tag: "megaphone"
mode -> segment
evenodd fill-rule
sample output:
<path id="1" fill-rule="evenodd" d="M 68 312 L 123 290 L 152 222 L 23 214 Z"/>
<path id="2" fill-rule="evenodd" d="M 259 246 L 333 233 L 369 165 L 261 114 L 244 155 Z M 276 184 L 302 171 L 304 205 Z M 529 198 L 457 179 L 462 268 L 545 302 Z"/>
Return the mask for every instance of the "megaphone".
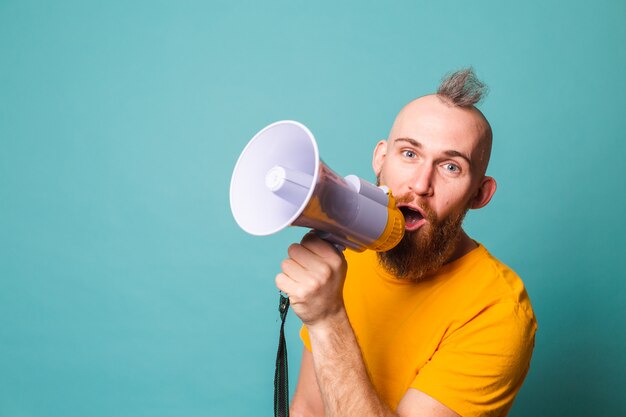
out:
<path id="1" fill-rule="evenodd" d="M 341 177 L 321 161 L 316 140 L 308 128 L 299 122 L 287 120 L 273 123 L 259 131 L 246 146 L 239 157 L 233 172 L 230 187 L 230 205 L 235 220 L 243 230 L 253 235 L 270 235 L 290 226 L 300 226 L 315 229 L 321 237 L 339 247 L 346 247 L 356 251 L 366 250 L 387 251 L 399 243 L 404 233 L 404 218 L 389 190 L 385 187 L 378 187 L 353 175 Z"/>

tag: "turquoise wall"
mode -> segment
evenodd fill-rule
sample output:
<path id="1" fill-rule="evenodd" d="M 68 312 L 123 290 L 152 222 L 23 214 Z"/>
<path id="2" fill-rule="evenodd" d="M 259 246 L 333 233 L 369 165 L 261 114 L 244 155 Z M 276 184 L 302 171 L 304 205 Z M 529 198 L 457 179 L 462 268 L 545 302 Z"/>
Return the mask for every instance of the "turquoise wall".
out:
<path id="1" fill-rule="evenodd" d="M 409 99 L 433 91 L 444 72 L 471 64 L 492 90 L 482 107 L 494 127 L 495 143 L 490 172 L 500 184 L 491 205 L 468 216 L 468 231 L 524 278 L 540 324 L 532 368 L 510 416 L 626 416 L 626 334 L 625 330 L 626 208 L 624 113 L 626 109 L 626 3 L 622 1 L 445 1 L 345 2 L 319 1 L 0 1 L 0 416 L 256 416 L 272 414 L 273 364 L 278 335 L 277 292 L 272 282 L 287 246 L 304 232 L 294 229 L 265 238 L 247 236 L 233 222 L 228 203 L 229 177 L 240 150 L 258 129 L 281 118 L 305 122 L 316 135 L 324 160 L 342 175 L 353 173 L 373 181 L 369 159 L 375 142 L 387 135 L 395 114 Z M 290 315 L 287 328 L 294 386 L 300 351 L 297 317 Z"/>

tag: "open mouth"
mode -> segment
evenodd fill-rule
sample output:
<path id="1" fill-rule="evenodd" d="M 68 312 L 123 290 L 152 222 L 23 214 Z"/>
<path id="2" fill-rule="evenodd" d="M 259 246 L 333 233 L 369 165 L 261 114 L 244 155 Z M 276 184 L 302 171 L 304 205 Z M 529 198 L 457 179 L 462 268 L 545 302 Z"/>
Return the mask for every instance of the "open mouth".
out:
<path id="1" fill-rule="evenodd" d="M 409 231 L 415 230 L 422 226 L 426 221 L 422 212 L 417 209 L 412 208 L 407 206 L 398 207 L 403 214 L 405 219 L 405 229 Z"/>

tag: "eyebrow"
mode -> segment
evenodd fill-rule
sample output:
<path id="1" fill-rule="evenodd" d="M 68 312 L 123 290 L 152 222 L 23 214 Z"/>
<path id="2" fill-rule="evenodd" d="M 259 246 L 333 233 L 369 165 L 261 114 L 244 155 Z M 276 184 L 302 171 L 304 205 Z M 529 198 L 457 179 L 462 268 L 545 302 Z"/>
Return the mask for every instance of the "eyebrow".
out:
<path id="1" fill-rule="evenodd" d="M 471 167 L 471 159 L 466 155 L 458 151 L 454 150 L 447 150 L 443 152 L 446 156 L 453 157 L 459 157 L 467 161 L 467 162 Z M 406 142 L 417 148 L 421 148 L 423 147 L 421 143 L 413 138 L 402 137 L 397 139 L 396 137 L 395 142 L 401 141 Z"/>

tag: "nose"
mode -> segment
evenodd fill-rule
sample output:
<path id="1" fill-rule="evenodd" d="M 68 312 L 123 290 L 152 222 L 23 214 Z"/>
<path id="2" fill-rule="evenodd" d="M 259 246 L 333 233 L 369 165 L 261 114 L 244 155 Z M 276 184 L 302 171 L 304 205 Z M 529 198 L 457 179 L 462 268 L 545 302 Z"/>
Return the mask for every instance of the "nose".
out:
<path id="1" fill-rule="evenodd" d="M 423 197 L 429 197 L 434 194 L 433 181 L 433 174 L 434 170 L 432 166 L 428 164 L 423 164 L 416 168 L 416 171 L 410 185 L 411 191 Z"/>

